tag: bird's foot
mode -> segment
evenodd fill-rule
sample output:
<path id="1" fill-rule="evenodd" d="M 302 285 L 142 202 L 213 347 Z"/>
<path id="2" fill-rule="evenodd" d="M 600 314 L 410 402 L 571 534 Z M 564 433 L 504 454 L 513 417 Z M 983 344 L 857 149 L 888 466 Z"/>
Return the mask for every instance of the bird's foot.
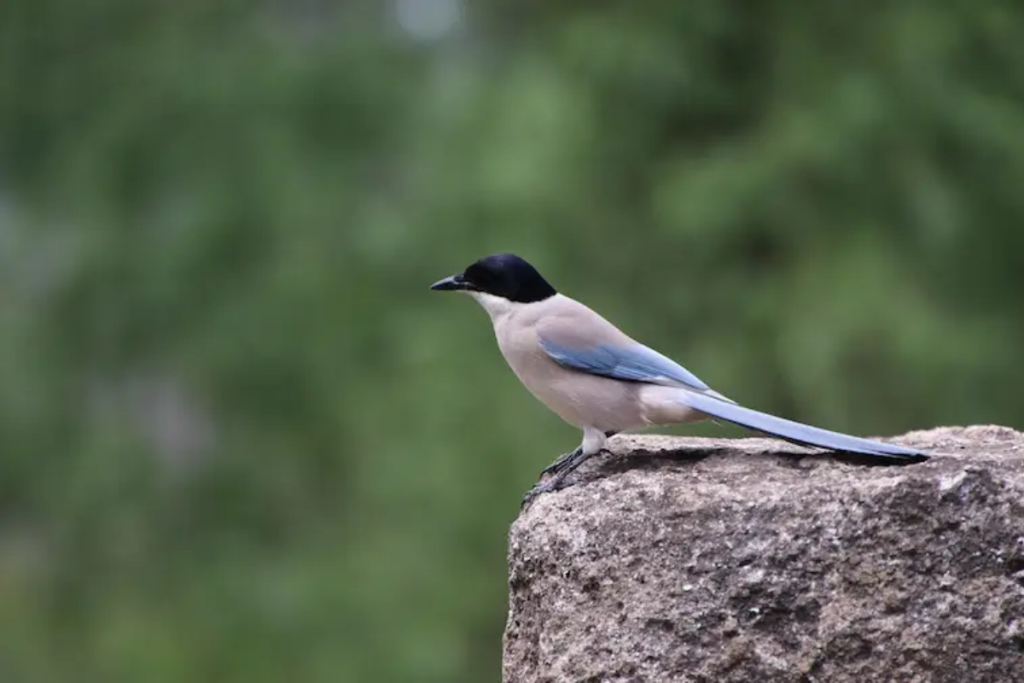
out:
<path id="1" fill-rule="evenodd" d="M 548 474 L 555 474 L 551 478 L 537 483 L 524 495 L 521 504 L 521 510 L 525 509 L 534 499 L 543 494 L 560 490 L 569 486 L 566 482 L 568 475 L 597 453 L 585 454 L 580 446 L 574 451 L 559 457 L 556 461 L 542 472 L 542 477 Z M 603 449 L 598 453 L 607 452 Z"/>
<path id="2" fill-rule="evenodd" d="M 538 497 L 543 494 L 553 492 L 564 488 L 564 477 L 556 477 L 545 481 L 537 482 L 524 496 L 521 502 L 520 510 L 524 510 L 527 507 Z"/>
<path id="3" fill-rule="evenodd" d="M 541 479 L 545 476 L 553 474 L 557 475 L 567 468 L 571 461 L 581 455 L 583 446 L 579 446 L 573 451 L 563 454 L 548 466 L 541 471 L 540 475 Z"/>

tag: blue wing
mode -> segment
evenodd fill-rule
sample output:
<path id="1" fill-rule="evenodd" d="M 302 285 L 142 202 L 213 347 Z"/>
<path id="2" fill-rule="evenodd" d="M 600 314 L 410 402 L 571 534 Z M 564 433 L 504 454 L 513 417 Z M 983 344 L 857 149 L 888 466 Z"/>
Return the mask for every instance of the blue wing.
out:
<path id="1" fill-rule="evenodd" d="M 545 353 L 561 365 L 585 372 L 621 380 L 676 386 L 682 385 L 700 391 L 710 391 L 709 387 L 692 373 L 665 356 L 641 344 L 622 346 L 606 343 L 580 348 L 559 344 L 541 337 L 540 344 Z"/>

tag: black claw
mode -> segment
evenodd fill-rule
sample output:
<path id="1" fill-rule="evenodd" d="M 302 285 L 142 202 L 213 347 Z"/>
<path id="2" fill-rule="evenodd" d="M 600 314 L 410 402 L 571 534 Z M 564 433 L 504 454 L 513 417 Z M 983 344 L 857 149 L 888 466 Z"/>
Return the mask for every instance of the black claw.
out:
<path id="1" fill-rule="evenodd" d="M 544 470 L 541 476 L 548 474 L 554 474 L 549 480 L 539 482 L 532 487 L 524 496 L 521 503 L 521 510 L 528 506 L 534 499 L 542 494 L 557 491 L 567 487 L 566 477 L 595 454 L 583 455 L 582 446 L 574 451 L 561 456 Z M 603 449 L 599 453 L 608 452 Z"/>
<path id="2" fill-rule="evenodd" d="M 552 486 L 553 480 L 549 480 L 549 481 L 536 484 L 525 494 L 521 502 L 520 510 L 523 510 L 536 498 L 542 494 L 551 492 L 557 489 Z"/>
<path id="3" fill-rule="evenodd" d="M 556 460 L 546 467 L 540 472 L 540 477 L 544 477 L 551 474 L 557 473 L 558 469 L 564 462 L 563 458 L 570 454 L 565 454 L 565 455 Z"/>
<path id="4" fill-rule="evenodd" d="M 564 470 L 573 459 L 578 457 L 582 452 L 582 446 L 579 446 L 573 451 L 564 454 L 560 456 L 548 466 L 542 470 L 540 476 L 543 477 L 550 474 L 557 474 Z"/>

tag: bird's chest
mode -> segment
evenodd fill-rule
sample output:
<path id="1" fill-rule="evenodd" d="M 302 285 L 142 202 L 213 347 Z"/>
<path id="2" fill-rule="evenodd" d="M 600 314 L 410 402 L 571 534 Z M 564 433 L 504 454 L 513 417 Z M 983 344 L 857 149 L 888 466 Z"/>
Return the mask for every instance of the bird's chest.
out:
<path id="1" fill-rule="evenodd" d="M 509 320 L 495 325 L 495 332 L 499 348 L 508 365 L 525 387 L 536 397 L 549 406 L 553 400 L 557 401 L 565 391 L 562 380 L 566 371 L 558 366 L 541 348 L 534 325 L 513 320 Z"/>
<path id="2" fill-rule="evenodd" d="M 511 325 L 504 329 L 496 326 L 498 345 L 509 366 L 524 386 L 539 400 L 572 424 L 579 423 L 578 409 L 581 388 L 585 388 L 592 379 L 561 367 L 542 350 L 533 325 L 520 326 Z"/>
<path id="3" fill-rule="evenodd" d="M 539 344 L 536 332 L 532 326 L 518 326 L 509 322 L 495 325 L 495 332 L 499 348 L 507 363 L 520 380 L 532 390 L 539 387 L 546 374 L 545 370 L 551 361 L 543 352 Z"/>

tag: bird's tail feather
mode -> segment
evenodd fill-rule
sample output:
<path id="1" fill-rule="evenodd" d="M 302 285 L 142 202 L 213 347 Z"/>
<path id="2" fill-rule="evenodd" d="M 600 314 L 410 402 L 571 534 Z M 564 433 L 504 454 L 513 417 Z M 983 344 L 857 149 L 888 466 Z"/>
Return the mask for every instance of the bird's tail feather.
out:
<path id="1" fill-rule="evenodd" d="M 800 445 L 818 447 L 838 451 L 880 457 L 908 462 L 920 462 L 928 459 L 929 455 L 921 451 L 831 431 L 778 417 L 728 402 L 712 396 L 689 391 L 685 391 L 684 401 L 689 407 L 711 416 Z"/>

